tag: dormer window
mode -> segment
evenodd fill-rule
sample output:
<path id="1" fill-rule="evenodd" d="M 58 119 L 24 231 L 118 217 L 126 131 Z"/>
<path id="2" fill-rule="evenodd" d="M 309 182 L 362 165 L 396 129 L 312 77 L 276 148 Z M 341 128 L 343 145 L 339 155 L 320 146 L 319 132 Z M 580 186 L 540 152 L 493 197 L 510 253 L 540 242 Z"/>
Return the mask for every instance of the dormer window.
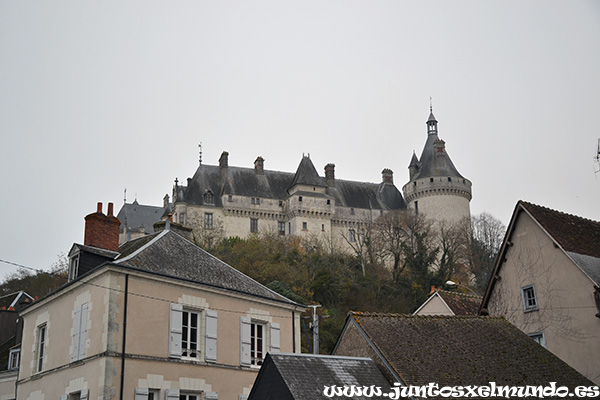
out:
<path id="1" fill-rule="evenodd" d="M 205 192 L 203 198 L 204 196 L 204 203 L 208 205 L 213 205 L 214 203 L 214 196 L 212 191 L 209 190 Z"/>
<path id="2" fill-rule="evenodd" d="M 79 261 L 79 254 L 77 254 L 71 257 L 69 265 L 68 280 L 69 281 L 76 279 L 78 275 Z"/>

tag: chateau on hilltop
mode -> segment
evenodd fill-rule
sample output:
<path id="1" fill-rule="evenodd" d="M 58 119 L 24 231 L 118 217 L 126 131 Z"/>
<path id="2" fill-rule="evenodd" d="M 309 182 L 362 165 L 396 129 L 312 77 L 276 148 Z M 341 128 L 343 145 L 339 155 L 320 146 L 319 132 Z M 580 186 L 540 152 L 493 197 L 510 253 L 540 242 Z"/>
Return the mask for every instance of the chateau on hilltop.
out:
<path id="1" fill-rule="evenodd" d="M 313 236 L 331 243 L 354 242 L 367 225 L 389 211 L 411 209 L 434 220 L 447 220 L 454 222 L 470 215 L 471 183 L 458 172 L 445 150 L 445 142 L 438 137 L 437 122 L 431 111 L 427 124 L 427 140 L 419 160 L 414 153 L 409 166 L 410 181 L 403 187 L 404 197 L 395 184 L 392 169 L 382 169 L 380 183 L 372 183 L 335 179 L 335 165 L 331 163 L 324 166 L 324 176 L 320 176 L 309 156 L 303 156 L 295 172 L 282 172 L 265 169 L 265 160 L 259 156 L 252 167 L 229 166 L 229 153 L 222 152 L 218 165 L 200 164 L 194 175 L 184 184 L 175 179 L 171 201 L 165 196 L 163 207 L 142 206 L 136 203 L 124 205 L 119 215 L 121 222 L 121 243 L 132 237 L 151 233 L 149 229 L 161 214 L 163 221 L 171 212 L 173 221 L 192 229 L 195 235 L 217 231 L 225 237 L 247 237 L 254 232 L 270 232 L 282 235 Z M 144 218 L 154 220 L 144 223 Z"/>

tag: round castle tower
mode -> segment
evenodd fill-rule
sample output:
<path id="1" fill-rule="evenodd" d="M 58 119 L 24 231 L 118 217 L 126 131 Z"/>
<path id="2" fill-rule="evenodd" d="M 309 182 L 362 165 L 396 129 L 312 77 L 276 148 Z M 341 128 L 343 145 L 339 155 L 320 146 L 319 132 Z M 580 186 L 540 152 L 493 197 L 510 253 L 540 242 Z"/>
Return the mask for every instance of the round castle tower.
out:
<path id="1" fill-rule="evenodd" d="M 409 167 L 409 182 L 403 186 L 403 194 L 408 207 L 418 213 L 422 213 L 432 220 L 437 221 L 445 220 L 449 222 L 455 222 L 465 218 L 470 218 L 471 182 L 460 174 L 452 162 L 445 148 L 445 142 L 438 137 L 437 122 L 430 106 L 430 113 L 427 123 L 427 140 L 419 160 L 414 152 Z"/>

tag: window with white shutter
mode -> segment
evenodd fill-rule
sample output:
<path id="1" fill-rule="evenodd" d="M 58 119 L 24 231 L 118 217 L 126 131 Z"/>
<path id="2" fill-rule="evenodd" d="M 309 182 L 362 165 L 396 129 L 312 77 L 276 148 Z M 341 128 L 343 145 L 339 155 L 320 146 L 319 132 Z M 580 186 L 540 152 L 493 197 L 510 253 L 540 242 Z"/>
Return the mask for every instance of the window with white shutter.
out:
<path id="1" fill-rule="evenodd" d="M 169 357 L 176 358 L 181 358 L 182 354 L 181 342 L 182 340 L 182 314 L 183 308 L 181 304 L 170 304 L 170 316 L 169 349 Z"/>
<path id="2" fill-rule="evenodd" d="M 270 326 L 270 352 L 275 353 L 279 353 L 280 351 L 280 324 L 278 323 L 271 323 Z"/>
<path id="3" fill-rule="evenodd" d="M 211 310 L 206 310 L 206 330 L 205 343 L 206 347 L 205 356 L 205 361 L 210 362 L 217 362 L 217 311 Z"/>

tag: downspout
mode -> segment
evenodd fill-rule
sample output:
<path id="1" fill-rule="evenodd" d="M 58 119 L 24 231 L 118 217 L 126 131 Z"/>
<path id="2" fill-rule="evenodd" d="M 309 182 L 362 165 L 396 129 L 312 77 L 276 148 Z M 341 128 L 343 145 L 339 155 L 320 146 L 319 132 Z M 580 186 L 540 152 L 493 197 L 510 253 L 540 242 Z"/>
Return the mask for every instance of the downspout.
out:
<path id="1" fill-rule="evenodd" d="M 121 372 L 120 395 L 120 400 L 124 400 L 124 392 L 125 370 L 125 359 L 126 341 L 127 319 L 128 297 L 128 292 L 129 276 L 127 273 L 125 276 L 124 307 L 123 328 L 122 346 L 121 363 Z"/>
<path id="2" fill-rule="evenodd" d="M 293 348 L 292 352 L 294 353 L 296 352 L 295 333 L 295 311 L 292 311 L 292 332 Z"/>

